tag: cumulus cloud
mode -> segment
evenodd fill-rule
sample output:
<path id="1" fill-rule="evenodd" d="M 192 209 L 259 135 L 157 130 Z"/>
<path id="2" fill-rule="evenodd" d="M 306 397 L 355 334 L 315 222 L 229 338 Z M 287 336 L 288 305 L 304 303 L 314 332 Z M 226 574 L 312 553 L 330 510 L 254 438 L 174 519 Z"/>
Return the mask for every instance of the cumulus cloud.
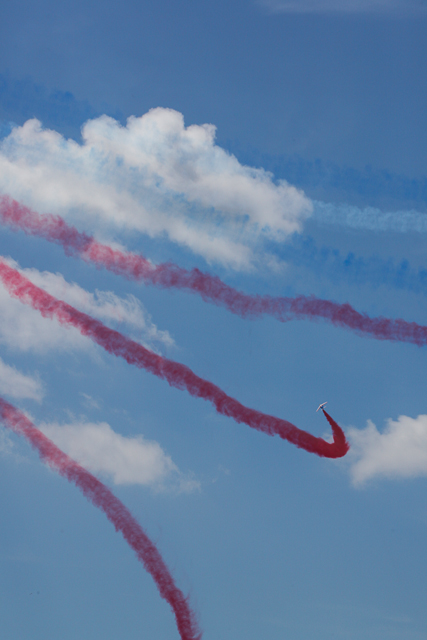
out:
<path id="1" fill-rule="evenodd" d="M 351 472 L 354 485 L 361 485 L 375 477 L 398 478 L 409 478 L 419 476 L 427 476 L 427 415 L 420 415 L 416 418 L 400 415 L 397 421 L 389 419 L 383 432 L 379 432 L 374 424 L 369 420 L 366 428 L 362 430 L 350 428 L 347 432 L 351 445 L 351 457 L 352 461 Z"/>
<path id="2" fill-rule="evenodd" d="M 0 358 L 0 393 L 15 398 L 26 398 L 41 402 L 44 395 L 44 392 L 42 384 L 38 377 L 33 377 L 22 373 L 12 366 L 8 365 Z"/>
<path id="3" fill-rule="evenodd" d="M 169 346 L 175 343 L 169 333 L 158 329 L 139 301 L 133 295 L 122 298 L 110 292 L 97 291 L 94 295 L 74 283 L 67 283 L 62 275 L 48 272 L 40 272 L 35 269 L 20 269 L 15 261 L 8 259 L 8 264 L 18 269 L 35 284 L 62 300 L 83 311 L 119 328 L 125 325 L 131 330 L 133 337 L 154 350 L 158 345 Z M 45 352 L 49 350 L 67 350 L 81 349 L 88 351 L 96 349 L 90 340 L 71 327 L 64 327 L 55 319 L 43 318 L 39 312 L 11 297 L 0 281 L 0 342 L 10 347 L 25 351 Z"/>
<path id="4" fill-rule="evenodd" d="M 302 192 L 284 181 L 274 182 L 271 174 L 264 170 L 241 165 L 236 158 L 215 144 L 215 126 L 208 124 L 185 127 L 182 114 L 171 109 L 157 108 L 140 117 L 130 117 L 125 127 L 111 117 L 104 116 L 88 121 L 82 129 L 83 144 L 64 139 L 58 132 L 43 129 L 40 122 L 34 119 L 15 129 L 0 143 L 0 191 L 41 212 L 59 213 L 65 217 L 83 220 L 100 229 L 137 231 L 153 237 L 166 237 L 210 261 L 236 268 L 248 268 L 254 259 L 253 246 L 260 237 L 281 239 L 300 229 L 303 221 L 311 212 L 311 203 Z"/>
<path id="5" fill-rule="evenodd" d="M 333 13 L 350 14 L 373 13 L 398 13 L 407 12 L 411 13 L 418 12 L 425 12 L 427 7 L 423 0 L 258 0 L 258 4 L 265 6 L 273 12 L 294 13 Z"/>
<path id="6" fill-rule="evenodd" d="M 110 478 L 116 484 L 137 484 L 150 486 L 158 489 L 171 488 L 187 492 L 197 490 L 201 487 L 197 481 L 182 474 L 174 463 L 157 442 L 146 440 L 140 435 L 133 437 L 126 437 L 115 432 L 108 423 L 103 422 L 97 423 L 77 422 L 69 425 L 49 424 L 43 424 L 38 428 L 62 450 L 91 472 Z"/>

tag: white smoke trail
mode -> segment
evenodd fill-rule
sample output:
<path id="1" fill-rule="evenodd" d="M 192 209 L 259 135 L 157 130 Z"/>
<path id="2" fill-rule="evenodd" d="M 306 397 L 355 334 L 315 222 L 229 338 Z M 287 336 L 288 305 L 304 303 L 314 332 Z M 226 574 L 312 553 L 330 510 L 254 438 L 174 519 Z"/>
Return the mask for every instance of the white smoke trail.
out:
<path id="1" fill-rule="evenodd" d="M 427 232 L 427 214 L 414 210 L 404 210 L 392 212 L 384 212 L 377 208 L 371 207 L 360 208 L 343 203 L 337 204 L 318 201 L 313 201 L 313 212 L 312 219 L 323 224 L 347 226 L 356 229 L 363 229 L 375 231 L 390 231 L 402 233 L 411 232 L 416 232 L 423 233 Z"/>

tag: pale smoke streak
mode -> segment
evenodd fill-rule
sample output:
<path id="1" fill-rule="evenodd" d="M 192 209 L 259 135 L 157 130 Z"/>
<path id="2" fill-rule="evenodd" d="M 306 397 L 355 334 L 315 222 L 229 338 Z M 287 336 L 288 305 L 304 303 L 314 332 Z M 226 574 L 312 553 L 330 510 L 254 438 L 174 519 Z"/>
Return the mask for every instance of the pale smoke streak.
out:
<path id="1" fill-rule="evenodd" d="M 417 0 L 257 0 L 257 4 L 265 7 L 273 13 L 307 14 L 346 15 L 367 15 L 372 14 L 377 15 L 390 14 L 388 15 L 424 14 L 426 10 L 425 6 Z"/>
<path id="2" fill-rule="evenodd" d="M 314 206 L 312 219 L 324 224 L 346 226 L 355 229 L 363 229 L 373 231 L 389 231 L 401 233 L 415 232 L 416 233 L 427 233 L 427 214 L 422 213 L 414 210 L 406 210 L 391 212 L 384 212 L 379 209 L 372 207 L 366 207 L 363 209 L 347 204 L 337 204 L 314 201 Z"/>

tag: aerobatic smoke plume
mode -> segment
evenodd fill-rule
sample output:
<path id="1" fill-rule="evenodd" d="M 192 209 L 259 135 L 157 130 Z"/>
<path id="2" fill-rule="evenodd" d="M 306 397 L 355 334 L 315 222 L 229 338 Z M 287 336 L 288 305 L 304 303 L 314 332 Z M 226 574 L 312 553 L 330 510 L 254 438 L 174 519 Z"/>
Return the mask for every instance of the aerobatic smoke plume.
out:
<path id="1" fill-rule="evenodd" d="M 155 265 L 142 256 L 128 252 L 123 252 L 97 242 L 94 238 L 68 225 L 61 217 L 48 214 L 42 215 L 36 213 L 4 195 L 0 200 L 0 219 L 14 228 L 19 229 L 29 234 L 40 236 L 63 246 L 68 255 L 77 255 L 99 267 L 103 266 L 116 274 L 162 287 L 183 289 L 200 295 L 203 299 L 224 307 L 233 313 L 244 318 L 253 318 L 269 315 L 283 322 L 293 319 L 307 319 L 314 320 L 321 318 L 335 325 L 352 330 L 359 334 L 367 334 L 377 339 L 394 341 L 411 342 L 420 346 L 426 343 L 426 327 L 398 319 L 394 320 L 381 317 L 373 318 L 358 312 L 348 304 L 341 304 L 317 298 L 313 296 L 277 297 L 245 294 L 224 283 L 219 277 L 204 273 L 197 269 L 189 271 L 171 263 Z"/>
<path id="2" fill-rule="evenodd" d="M 112 492 L 94 476 L 64 453 L 40 431 L 36 428 L 26 416 L 0 397 L 0 420 L 9 428 L 17 434 L 25 437 L 31 445 L 39 454 L 42 461 L 79 488 L 87 499 L 104 512 L 117 531 L 121 532 L 126 541 L 135 552 L 139 560 L 154 579 L 160 594 L 170 605 L 174 613 L 178 630 L 182 640 L 200 640 L 202 635 L 197 625 L 194 613 L 189 607 L 188 600 L 176 586 L 174 580 L 155 545 L 151 541 L 130 512 Z"/>
<path id="3" fill-rule="evenodd" d="M 15 269 L 0 259 L 0 278 L 11 295 L 39 311 L 44 317 L 57 318 L 62 324 L 72 326 L 101 346 L 110 353 L 123 358 L 129 363 L 144 369 L 165 380 L 172 386 L 179 389 L 186 389 L 192 396 L 210 400 L 219 414 L 231 417 L 239 423 L 244 423 L 253 428 L 270 435 L 276 434 L 299 447 L 323 457 L 337 458 L 345 455 L 349 447 L 342 429 L 335 423 L 331 423 L 334 439 L 333 443 L 329 443 L 302 430 L 289 422 L 246 407 L 212 383 L 198 376 L 186 366 L 158 355 L 118 332 L 107 327 L 99 321 L 56 298 L 36 286 Z"/>
<path id="4" fill-rule="evenodd" d="M 388 212 L 384 212 L 377 208 L 373 207 L 367 207 L 363 209 L 347 204 L 341 204 L 327 203 L 319 201 L 313 201 L 314 211 L 313 219 L 325 224 L 329 224 L 346 226 L 357 229 L 366 229 L 374 231 L 389 231 L 403 233 L 411 232 L 424 233 L 427 231 L 427 219 L 425 213 L 414 210 L 405 210 Z"/>
<path id="5" fill-rule="evenodd" d="M 345 281 L 353 285 L 368 284 L 373 287 L 378 287 L 384 285 L 417 293 L 427 293 L 427 269 L 423 267 L 415 268 L 405 259 L 396 264 L 391 258 L 384 259 L 377 255 L 365 258 L 352 252 L 345 254 L 336 249 L 325 246 L 317 246 L 311 236 L 297 237 L 275 249 L 276 254 L 283 260 L 290 262 L 295 266 L 308 268 L 318 274 L 323 274 L 335 282 Z"/>

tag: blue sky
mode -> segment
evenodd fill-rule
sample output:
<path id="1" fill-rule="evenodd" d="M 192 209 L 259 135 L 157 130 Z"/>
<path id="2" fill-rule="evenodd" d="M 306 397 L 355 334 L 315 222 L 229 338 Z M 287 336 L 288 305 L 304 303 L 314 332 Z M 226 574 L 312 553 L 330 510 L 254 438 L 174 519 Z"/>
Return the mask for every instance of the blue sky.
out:
<path id="1" fill-rule="evenodd" d="M 352 304 L 358 311 L 425 324 L 427 218 L 425 2 L 333 0 L 160 2 L 3 2 L 0 11 L 0 192 L 39 212 L 56 214 L 105 243 L 142 253 L 155 263 L 169 262 L 210 272 L 244 292 L 286 296 L 304 294 Z M 77 333 L 39 315 L 0 290 L 0 395 L 26 412 L 47 435 L 99 477 L 126 504 L 155 543 L 196 612 L 205 640 L 310 640 L 422 640 L 426 636 L 427 410 L 425 399 L 425 348 L 364 338 L 321 321 L 244 320 L 187 292 L 143 286 L 65 255 L 59 246 L 0 226 L 0 251 L 39 286 L 163 355 L 183 363 L 243 403 L 288 420 L 319 437 L 329 434 L 328 424 L 315 410 L 322 401 L 350 438 L 351 450 L 343 460 L 326 460 L 216 414 L 211 406 L 109 355 Z M 0 434 L 1 525 L 0 530 L 0 603 L 2 634 L 9 640 L 179 638 L 172 615 L 151 579 L 109 522 L 70 485 L 43 465 L 26 444 L 3 428 Z"/>

